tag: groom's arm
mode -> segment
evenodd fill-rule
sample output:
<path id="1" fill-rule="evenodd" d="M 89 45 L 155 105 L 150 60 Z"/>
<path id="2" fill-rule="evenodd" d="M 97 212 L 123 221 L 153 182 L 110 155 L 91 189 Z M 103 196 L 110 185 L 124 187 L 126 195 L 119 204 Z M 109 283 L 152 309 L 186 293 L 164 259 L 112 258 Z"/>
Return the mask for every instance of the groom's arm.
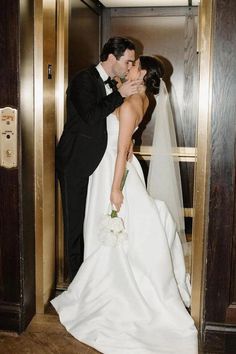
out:
<path id="1" fill-rule="evenodd" d="M 118 91 L 113 92 L 108 95 L 103 97 L 103 83 L 98 81 L 99 79 L 93 77 L 89 71 L 83 71 L 76 76 L 71 83 L 70 88 L 68 92 L 68 98 L 72 103 L 80 117 L 88 124 L 93 124 L 102 119 L 104 119 L 118 107 L 123 103 L 123 99 L 121 95 Z"/>

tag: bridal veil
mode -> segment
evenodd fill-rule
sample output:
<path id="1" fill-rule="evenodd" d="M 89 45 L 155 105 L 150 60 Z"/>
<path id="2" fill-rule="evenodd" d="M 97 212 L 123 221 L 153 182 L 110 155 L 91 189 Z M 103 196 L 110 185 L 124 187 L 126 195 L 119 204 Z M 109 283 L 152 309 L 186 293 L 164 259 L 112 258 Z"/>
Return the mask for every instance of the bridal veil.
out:
<path id="1" fill-rule="evenodd" d="M 175 129 L 169 95 L 164 81 L 161 78 L 159 94 L 155 97 L 157 102 L 152 117 L 155 121 L 151 157 L 148 176 L 147 187 L 149 193 L 154 199 L 158 199 L 165 202 L 176 224 L 177 230 L 181 240 L 185 256 L 189 256 L 189 249 L 185 234 L 184 213 L 182 191 L 179 163 L 176 152 L 177 152 L 177 147 Z"/>

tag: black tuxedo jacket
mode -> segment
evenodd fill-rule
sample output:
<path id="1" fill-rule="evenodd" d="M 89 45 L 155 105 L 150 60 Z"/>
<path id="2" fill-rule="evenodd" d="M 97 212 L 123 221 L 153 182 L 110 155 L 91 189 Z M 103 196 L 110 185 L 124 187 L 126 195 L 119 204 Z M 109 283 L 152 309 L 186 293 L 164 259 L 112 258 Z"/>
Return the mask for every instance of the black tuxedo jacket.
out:
<path id="1" fill-rule="evenodd" d="M 56 149 L 56 168 L 59 174 L 64 174 L 73 176 L 76 178 L 89 176 L 95 170 L 102 158 L 106 148 L 107 142 L 106 117 L 122 104 L 123 99 L 118 90 L 106 96 L 104 83 L 95 67 L 92 67 L 77 74 L 71 81 L 67 90 L 67 121 L 65 125 L 64 130 Z"/>

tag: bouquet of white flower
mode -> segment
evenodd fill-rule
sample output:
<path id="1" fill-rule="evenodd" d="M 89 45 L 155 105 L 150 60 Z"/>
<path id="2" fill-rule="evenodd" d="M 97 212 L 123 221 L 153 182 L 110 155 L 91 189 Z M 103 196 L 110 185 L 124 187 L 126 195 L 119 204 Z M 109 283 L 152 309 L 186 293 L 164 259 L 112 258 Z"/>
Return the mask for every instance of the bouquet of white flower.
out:
<path id="1" fill-rule="evenodd" d="M 101 225 L 99 236 L 101 243 L 106 246 L 115 247 L 125 241 L 128 237 L 127 233 L 125 231 L 124 223 L 121 217 L 119 217 L 117 211 L 113 209 L 112 209 L 110 214 L 105 215 L 102 220 Z M 128 170 L 126 170 L 121 183 L 121 191 L 123 188 L 128 174 Z"/>

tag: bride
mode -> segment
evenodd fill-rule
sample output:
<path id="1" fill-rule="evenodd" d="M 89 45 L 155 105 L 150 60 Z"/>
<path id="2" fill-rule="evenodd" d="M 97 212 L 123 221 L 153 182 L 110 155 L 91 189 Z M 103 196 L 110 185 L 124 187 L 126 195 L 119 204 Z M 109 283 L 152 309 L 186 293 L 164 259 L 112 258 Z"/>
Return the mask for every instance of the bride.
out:
<path id="1" fill-rule="evenodd" d="M 80 341 L 105 354 L 197 354 L 197 332 L 193 321 L 186 308 L 191 304 L 188 290 L 182 249 L 175 225 L 164 202 L 152 199 L 147 192 L 141 168 L 135 156 L 127 163 L 127 156 L 132 136 L 142 119 L 149 105 L 147 93 L 158 94 L 162 72 L 162 66 L 155 58 L 141 55 L 127 75 L 128 80 L 142 79 L 142 83 L 138 93 L 127 98 L 119 108 L 107 118 L 108 142 L 106 151 L 101 162 L 89 180 L 84 229 L 84 240 L 85 244 L 84 261 L 75 278 L 66 291 L 51 301 L 67 331 Z M 114 217 L 105 216 L 112 213 Z"/>

